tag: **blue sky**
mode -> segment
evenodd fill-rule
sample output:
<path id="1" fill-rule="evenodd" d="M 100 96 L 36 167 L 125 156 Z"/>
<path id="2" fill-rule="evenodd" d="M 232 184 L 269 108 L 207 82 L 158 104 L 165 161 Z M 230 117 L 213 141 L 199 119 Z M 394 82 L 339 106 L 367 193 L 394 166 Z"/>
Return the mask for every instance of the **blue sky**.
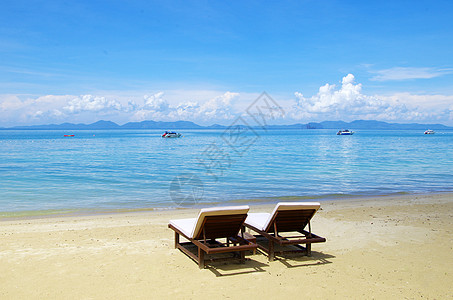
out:
<path id="1" fill-rule="evenodd" d="M 2 2 L 0 13 L 0 126 L 70 122 L 94 122 L 100 119 L 108 119 L 120 123 L 150 119 L 172 120 L 185 119 L 203 124 L 218 123 L 228 124 L 265 90 L 285 111 L 285 115 L 274 123 L 290 123 L 329 120 L 377 119 L 385 121 L 453 124 L 453 1 L 168 1 L 6 1 Z"/>

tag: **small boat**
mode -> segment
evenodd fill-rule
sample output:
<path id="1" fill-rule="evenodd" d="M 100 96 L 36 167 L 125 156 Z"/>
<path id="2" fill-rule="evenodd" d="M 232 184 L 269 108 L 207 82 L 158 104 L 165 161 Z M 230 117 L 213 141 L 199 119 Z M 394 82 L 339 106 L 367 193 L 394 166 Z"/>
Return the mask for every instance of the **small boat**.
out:
<path id="1" fill-rule="evenodd" d="M 73 137 L 76 135 L 72 134 L 68 134 L 64 135 L 64 137 Z"/>
<path id="2" fill-rule="evenodd" d="M 177 133 L 173 131 L 165 131 L 165 133 L 161 136 L 164 138 L 177 138 L 181 137 L 181 134 L 179 133 Z"/>
<path id="3" fill-rule="evenodd" d="M 425 131 L 424 134 L 432 134 L 436 133 L 432 130 L 429 129 Z"/>
<path id="4" fill-rule="evenodd" d="M 347 130 L 339 130 L 337 133 L 337 135 L 353 135 L 354 133 L 355 132 L 345 129 Z"/>

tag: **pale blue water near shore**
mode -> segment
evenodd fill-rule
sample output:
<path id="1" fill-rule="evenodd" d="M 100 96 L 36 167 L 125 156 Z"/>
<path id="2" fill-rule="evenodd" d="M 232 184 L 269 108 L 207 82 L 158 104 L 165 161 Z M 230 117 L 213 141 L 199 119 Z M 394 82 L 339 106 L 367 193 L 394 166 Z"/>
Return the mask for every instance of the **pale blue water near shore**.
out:
<path id="1" fill-rule="evenodd" d="M 273 197 L 301 197 L 305 199 L 339 198 L 351 195 L 370 196 L 397 193 L 453 192 L 453 131 L 438 132 L 434 135 L 425 135 L 419 131 L 386 131 L 362 130 L 351 136 L 337 136 L 334 130 L 278 130 L 249 132 L 240 138 L 225 134 L 223 130 L 182 130 L 184 137 L 179 139 L 162 139 L 160 130 L 65 131 L 28 131 L 0 130 L 0 212 L 38 211 L 47 210 L 78 210 L 89 211 L 152 208 L 173 208 L 180 204 L 174 196 L 174 181 L 172 195 L 170 190 L 171 182 L 177 178 L 193 178 L 197 179 L 185 185 L 175 195 L 196 194 L 195 201 L 198 206 L 226 203 L 277 201 Z M 75 137 L 63 137 L 70 133 Z"/>

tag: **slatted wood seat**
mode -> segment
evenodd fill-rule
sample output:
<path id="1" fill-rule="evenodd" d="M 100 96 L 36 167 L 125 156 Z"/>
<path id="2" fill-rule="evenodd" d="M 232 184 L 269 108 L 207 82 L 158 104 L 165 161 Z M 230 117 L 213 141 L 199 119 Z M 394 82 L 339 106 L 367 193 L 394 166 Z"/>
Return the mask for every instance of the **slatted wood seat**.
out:
<path id="1" fill-rule="evenodd" d="M 180 250 L 198 263 L 200 268 L 205 268 L 205 254 L 211 255 L 225 253 L 233 253 L 233 257 L 211 258 L 210 261 L 216 261 L 230 259 L 238 259 L 241 263 L 245 263 L 245 251 L 255 251 L 258 245 L 244 238 L 244 220 L 246 219 L 249 208 L 248 206 L 230 206 L 232 207 L 208 208 L 202 209 L 197 218 L 189 219 L 170 220 L 168 227 L 175 231 L 175 248 L 181 249 Z M 180 234 L 189 241 L 187 242 L 180 242 Z M 195 247 L 198 249 L 194 252 L 189 249 Z M 224 242 L 218 241 L 224 238 Z"/>
<path id="2" fill-rule="evenodd" d="M 316 212 L 320 207 L 320 203 L 316 202 L 288 202 L 286 203 L 282 202 L 277 204 L 274 210 L 271 214 L 267 213 L 253 213 L 249 214 L 244 224 L 248 228 L 257 233 L 257 239 L 264 238 L 268 241 L 263 244 L 258 243 L 258 248 L 268 254 L 269 261 L 273 261 L 276 253 L 281 254 L 293 252 L 301 252 L 306 255 L 311 256 L 311 244 L 316 243 L 325 242 L 326 239 L 312 233 L 311 228 L 310 221 Z M 279 250 L 275 249 L 278 244 Z M 308 225 L 308 231 L 305 229 Z"/>

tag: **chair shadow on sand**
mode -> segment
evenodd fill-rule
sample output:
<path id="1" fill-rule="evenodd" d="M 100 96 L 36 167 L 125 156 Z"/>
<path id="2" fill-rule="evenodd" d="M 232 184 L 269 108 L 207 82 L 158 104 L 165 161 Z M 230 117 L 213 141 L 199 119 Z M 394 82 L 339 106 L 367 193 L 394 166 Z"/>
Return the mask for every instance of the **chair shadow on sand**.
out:
<path id="1" fill-rule="evenodd" d="M 231 258 L 232 253 L 228 253 L 209 255 L 205 255 L 206 264 L 205 269 L 210 271 L 214 273 L 218 277 L 240 275 L 253 273 L 266 272 L 263 268 L 269 266 L 254 259 L 255 256 L 261 254 L 252 255 L 251 251 L 246 254 L 245 263 L 239 263 L 236 261 L 230 261 L 225 258 Z M 190 245 L 185 248 L 194 254 L 196 254 L 197 249 L 194 245 Z"/>
<path id="2" fill-rule="evenodd" d="M 273 263 L 281 263 L 288 268 L 311 267 L 334 263 L 330 260 L 336 257 L 335 256 L 317 251 L 312 251 L 311 256 L 302 256 L 299 254 L 291 254 L 277 255 L 274 262 L 263 263 L 254 259 L 254 257 L 264 255 L 258 251 L 255 255 L 251 255 L 246 258 L 245 264 L 229 263 L 211 263 L 205 267 L 217 276 L 215 277 L 233 276 L 254 273 L 267 272 L 267 270 Z"/>
<path id="3" fill-rule="evenodd" d="M 335 258 L 335 256 L 321 252 L 315 251 L 310 251 L 310 255 L 301 254 L 301 246 L 297 245 L 284 245 L 286 246 L 275 245 L 275 255 L 274 260 L 280 262 L 289 268 L 321 265 L 333 263 L 329 259 Z M 266 246 L 268 241 L 262 237 L 257 237 L 257 243 L 261 245 Z M 257 249 L 257 254 L 260 253 L 263 255 L 267 256 L 267 253 L 266 253 L 260 249 Z M 291 253 L 292 249 L 295 253 Z"/>
<path id="4" fill-rule="evenodd" d="M 276 248 L 277 254 L 274 261 L 265 263 L 260 262 L 256 258 L 260 256 L 265 259 L 266 253 L 257 250 L 255 255 L 252 255 L 252 251 L 249 251 L 246 255 L 246 259 L 244 265 L 237 262 L 227 261 L 213 261 L 210 259 L 217 260 L 222 259 L 222 257 L 230 257 L 231 253 L 207 255 L 205 257 L 207 263 L 205 269 L 210 271 L 217 277 L 235 276 L 256 273 L 267 272 L 267 270 L 272 264 L 281 263 L 288 268 L 307 267 L 311 267 L 333 263 L 330 259 L 336 258 L 335 256 L 321 252 L 315 251 L 311 251 L 311 256 L 302 255 L 299 253 L 288 253 L 282 254 L 278 253 L 279 247 Z M 191 245 L 186 248 L 195 254 L 197 250 L 196 245 Z M 289 248 L 293 246 L 285 246 Z"/>
<path id="5" fill-rule="evenodd" d="M 221 263 L 212 264 L 206 265 L 206 269 L 212 272 L 217 277 L 235 276 L 239 275 L 243 275 L 253 273 L 261 273 L 267 271 L 263 268 L 269 266 L 265 264 L 252 259 L 246 259 L 245 264 Z"/>
<path id="6" fill-rule="evenodd" d="M 320 252 L 312 251 L 312 256 L 302 256 L 295 254 L 286 254 L 283 256 L 277 256 L 276 261 L 280 262 L 288 268 L 305 267 L 321 265 L 329 264 L 334 263 L 328 259 L 336 258 L 335 256 L 328 254 Z"/>

